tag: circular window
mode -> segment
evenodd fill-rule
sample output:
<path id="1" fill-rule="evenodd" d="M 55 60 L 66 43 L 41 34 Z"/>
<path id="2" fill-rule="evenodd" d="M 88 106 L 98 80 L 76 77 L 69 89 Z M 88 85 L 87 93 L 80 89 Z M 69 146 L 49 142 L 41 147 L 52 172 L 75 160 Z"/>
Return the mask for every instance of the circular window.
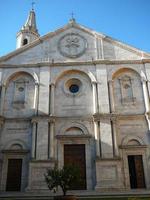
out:
<path id="1" fill-rule="evenodd" d="M 24 89 L 23 87 L 19 87 L 18 89 L 21 93 L 22 91 L 23 93 Z"/>
<path id="2" fill-rule="evenodd" d="M 78 93 L 80 91 L 81 87 L 82 84 L 80 80 L 78 79 L 72 78 L 74 79 L 68 79 L 70 80 L 66 81 L 65 85 L 65 89 L 64 87 L 66 93 L 71 94 L 73 95 Z"/>
<path id="3" fill-rule="evenodd" d="M 77 84 L 73 84 L 69 87 L 69 91 L 72 93 L 77 93 L 79 90 L 79 86 Z"/>

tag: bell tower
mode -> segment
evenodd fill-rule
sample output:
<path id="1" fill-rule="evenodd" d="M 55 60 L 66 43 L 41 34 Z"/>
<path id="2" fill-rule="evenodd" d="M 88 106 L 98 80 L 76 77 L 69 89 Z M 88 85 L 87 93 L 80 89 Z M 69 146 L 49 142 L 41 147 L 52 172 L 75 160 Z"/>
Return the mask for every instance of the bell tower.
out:
<path id="1" fill-rule="evenodd" d="M 29 13 L 26 23 L 22 26 L 21 30 L 17 33 L 17 41 L 16 48 L 19 48 L 27 44 L 29 44 L 40 37 L 40 36 L 37 29 L 36 24 L 36 16 L 32 5 L 32 9 Z"/>

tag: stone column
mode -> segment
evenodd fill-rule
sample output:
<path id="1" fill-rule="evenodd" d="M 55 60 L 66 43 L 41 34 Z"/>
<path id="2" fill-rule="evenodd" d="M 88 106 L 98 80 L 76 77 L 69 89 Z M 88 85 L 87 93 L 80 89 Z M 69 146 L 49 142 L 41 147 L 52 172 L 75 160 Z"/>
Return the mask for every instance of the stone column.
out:
<path id="1" fill-rule="evenodd" d="M 142 81 L 143 92 L 145 105 L 146 115 L 146 117 L 149 129 L 150 131 L 150 122 L 149 118 L 150 106 L 149 102 L 148 89 L 146 84 L 146 80 L 144 79 L 140 80 Z"/>
<path id="2" fill-rule="evenodd" d="M 39 96 L 39 87 L 38 83 L 35 83 L 35 89 L 34 102 L 35 115 L 39 114 L 38 113 L 38 104 L 39 98 L 38 100 Z"/>
<path id="3" fill-rule="evenodd" d="M 54 99 L 55 89 L 55 85 L 52 83 L 50 86 L 50 93 L 51 91 L 50 98 L 50 115 L 52 115 L 53 117 L 54 113 Z"/>
<path id="4" fill-rule="evenodd" d="M 100 133 L 98 123 L 98 121 L 94 121 L 94 131 L 95 135 L 96 147 L 96 157 L 100 157 L 101 156 L 100 147 Z"/>
<path id="5" fill-rule="evenodd" d="M 0 145 L 1 143 L 2 134 L 2 130 L 4 123 L 4 118 L 2 117 L 0 117 Z M 0 180 L 2 180 L 2 166 L 3 162 L 2 155 L 0 152 Z M 1 191 L 1 187 L 0 189 Z"/>
<path id="6" fill-rule="evenodd" d="M 142 79 L 142 84 L 144 97 L 145 105 L 146 112 L 149 112 L 150 111 L 150 107 L 148 93 L 146 84 L 146 80 Z"/>
<path id="7" fill-rule="evenodd" d="M 101 116 L 100 121 L 100 132 L 101 148 L 101 152 L 102 150 L 101 154 L 102 158 L 113 158 L 114 154 L 113 156 L 113 148 L 112 133 L 112 128 L 110 119 L 109 115 L 106 114 L 106 116 L 104 115 Z"/>
<path id="8" fill-rule="evenodd" d="M 94 114 L 97 113 L 98 109 L 97 100 L 97 86 L 96 88 L 97 83 L 96 82 L 92 82 L 92 86 L 93 100 L 93 112 Z"/>
<path id="9" fill-rule="evenodd" d="M 49 155 L 50 159 L 53 159 L 54 157 L 54 121 L 50 121 L 49 125 L 50 127 L 49 126 L 50 133 L 49 131 L 50 136 L 49 137 L 50 141 L 49 145 L 50 143 L 49 151 Z"/>
<path id="10" fill-rule="evenodd" d="M 3 85 L 1 87 L 1 97 L 0 110 L 0 115 L 2 116 L 3 115 L 3 111 L 5 98 L 6 87 L 7 86 Z"/>
<path id="11" fill-rule="evenodd" d="M 109 91 L 110 103 L 110 108 L 111 112 L 115 112 L 115 105 L 113 93 L 113 80 L 109 80 L 108 83 L 109 87 Z"/>
<path id="12" fill-rule="evenodd" d="M 32 123 L 32 159 L 36 159 L 36 144 L 37 130 L 37 123 L 38 122 L 34 121 Z"/>
<path id="13" fill-rule="evenodd" d="M 117 157 L 119 156 L 118 142 L 116 141 L 118 141 L 117 138 L 117 128 L 116 130 L 117 121 L 116 117 L 111 117 L 112 129 L 112 136 L 113 142 L 114 156 Z"/>

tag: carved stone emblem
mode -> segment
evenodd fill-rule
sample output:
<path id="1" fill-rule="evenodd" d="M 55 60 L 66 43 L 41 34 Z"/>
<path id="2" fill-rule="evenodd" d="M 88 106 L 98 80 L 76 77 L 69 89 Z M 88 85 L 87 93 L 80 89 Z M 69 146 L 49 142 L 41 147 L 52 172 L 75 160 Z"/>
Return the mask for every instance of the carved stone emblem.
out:
<path id="1" fill-rule="evenodd" d="M 82 36 L 76 33 L 69 33 L 65 35 L 59 40 L 58 44 L 58 48 L 61 54 L 66 57 L 75 58 L 81 56 L 85 51 L 87 47 L 87 43 L 86 39 Z"/>

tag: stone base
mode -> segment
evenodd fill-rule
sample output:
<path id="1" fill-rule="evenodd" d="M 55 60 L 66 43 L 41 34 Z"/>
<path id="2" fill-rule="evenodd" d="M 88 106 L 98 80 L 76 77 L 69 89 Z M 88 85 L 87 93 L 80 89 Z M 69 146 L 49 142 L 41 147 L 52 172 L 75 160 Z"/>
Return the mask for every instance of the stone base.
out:
<path id="1" fill-rule="evenodd" d="M 95 189 L 96 190 L 105 192 L 106 191 L 121 191 L 125 189 L 123 182 L 121 162 L 120 160 L 116 160 L 112 159 L 110 160 L 102 159 L 97 159 L 96 162 L 96 179 L 97 183 Z"/>
<path id="2" fill-rule="evenodd" d="M 29 181 L 28 186 L 26 190 L 27 191 L 34 191 L 36 190 L 41 191 L 48 190 L 47 184 L 46 184 L 44 175 L 46 172 L 48 168 L 53 168 L 55 165 L 55 161 L 51 160 L 47 160 L 45 161 L 43 160 L 39 161 L 41 160 L 37 160 L 35 161 L 31 161 L 29 164 Z"/>

